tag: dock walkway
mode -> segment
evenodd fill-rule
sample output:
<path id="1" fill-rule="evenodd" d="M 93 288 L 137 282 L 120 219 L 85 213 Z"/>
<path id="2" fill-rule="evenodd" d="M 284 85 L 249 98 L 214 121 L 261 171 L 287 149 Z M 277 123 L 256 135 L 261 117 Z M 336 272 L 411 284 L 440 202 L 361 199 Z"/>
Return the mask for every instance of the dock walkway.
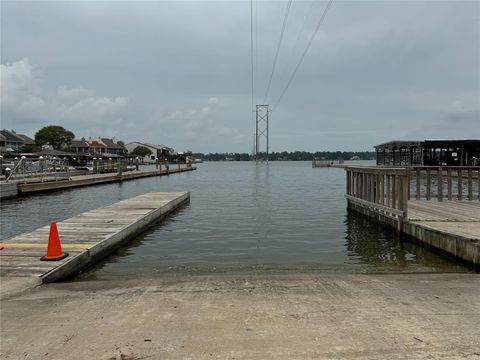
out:
<path id="1" fill-rule="evenodd" d="M 175 166 L 171 166 L 167 168 L 160 166 L 160 169 L 150 170 L 128 171 L 121 174 L 116 173 L 94 174 L 84 174 L 78 175 L 78 172 L 72 172 L 70 177 L 68 172 L 59 173 L 52 175 L 40 177 L 33 177 L 21 179 L 16 179 L 10 182 L 0 181 L 0 199 L 13 198 L 19 195 L 26 195 L 59 190 L 76 187 L 87 186 L 131 180 L 147 177 L 173 174 L 188 171 L 196 170 L 195 166 L 180 164 Z"/>
<path id="2" fill-rule="evenodd" d="M 0 276 L 21 276 L 40 277 L 43 283 L 61 280 L 73 276 L 108 254 L 114 249 L 138 234 L 144 231 L 151 225 L 179 207 L 189 201 L 189 192 L 152 192 L 80 214 L 57 224 L 63 251 L 70 253 L 68 257 L 59 261 L 40 261 L 40 257 L 44 255 L 47 247 L 49 232 L 49 224 L 32 232 L 16 236 L 8 240 L 3 244 L 5 249 L 0 251 Z"/>
<path id="3" fill-rule="evenodd" d="M 177 166 L 172 166 L 167 169 L 144 170 L 124 172 L 120 175 L 116 173 L 99 174 L 81 175 L 72 177 L 68 179 L 54 181 L 32 182 L 31 181 L 25 183 L 19 182 L 17 184 L 19 194 L 26 195 L 33 193 L 37 193 L 58 190 L 75 187 L 95 185 L 99 184 L 131 180 L 146 177 L 166 175 L 188 171 L 196 170 L 195 166 L 179 165 Z"/>
<path id="4" fill-rule="evenodd" d="M 480 167 L 452 167 L 448 168 L 434 167 L 398 168 L 374 167 L 346 167 L 347 180 L 346 185 L 346 196 L 348 208 L 373 218 L 411 236 L 421 243 L 479 267 L 480 261 Z"/>

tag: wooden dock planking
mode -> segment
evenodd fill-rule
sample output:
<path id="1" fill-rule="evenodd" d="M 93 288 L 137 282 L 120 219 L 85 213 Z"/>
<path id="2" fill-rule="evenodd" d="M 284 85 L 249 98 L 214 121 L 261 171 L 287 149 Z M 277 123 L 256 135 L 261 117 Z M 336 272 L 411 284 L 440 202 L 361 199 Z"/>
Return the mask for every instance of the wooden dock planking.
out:
<path id="1" fill-rule="evenodd" d="M 408 218 L 410 221 L 414 220 L 425 221 L 431 220 L 432 221 L 453 221 L 466 222 L 470 221 L 475 222 L 480 222 L 480 202 L 476 201 L 454 201 L 456 200 L 449 201 L 435 202 L 424 200 L 408 200 Z"/>
<path id="2" fill-rule="evenodd" d="M 373 218 L 411 236 L 422 243 L 477 266 L 480 264 L 480 207 L 479 180 L 474 184 L 473 178 L 479 174 L 478 168 L 468 167 L 460 167 L 448 168 L 446 179 L 443 173 L 436 168 L 422 167 L 417 169 L 378 167 L 346 167 L 346 196 L 348 208 Z M 463 179 L 462 172 L 468 173 L 467 195 L 462 194 Z M 452 194 L 452 176 L 448 176 L 455 170 L 459 175 L 456 180 L 457 186 L 453 188 L 457 194 Z M 412 174 L 416 174 L 415 184 L 415 192 L 411 188 L 412 183 L 411 178 Z M 447 194 L 442 194 L 442 189 L 447 181 Z M 425 179 L 419 175 L 422 171 L 427 173 Z M 435 185 L 437 193 L 431 192 Z M 416 200 L 410 198 L 413 193 Z M 421 186 L 426 180 L 426 187 Z M 433 183 L 433 177 L 437 183 Z"/>
<path id="3" fill-rule="evenodd" d="M 408 222 L 417 226 L 423 227 L 431 230 L 463 237 L 480 241 L 480 202 L 476 201 L 446 201 L 440 202 L 416 201 L 409 201 L 409 217 Z"/>
<path id="4" fill-rule="evenodd" d="M 57 224 L 63 250 L 69 253 L 68 257 L 62 260 L 53 262 L 40 262 L 40 257 L 44 255 L 47 247 L 49 232 L 49 225 L 29 233 L 16 236 L 4 242 L 5 249 L 0 252 L 0 276 L 40 276 L 43 282 L 49 282 L 71 277 L 108 254 L 113 249 L 144 230 L 157 221 L 189 200 L 189 193 L 185 192 L 155 192 L 142 195 L 83 213 L 61 222 Z"/>
<path id="5" fill-rule="evenodd" d="M 24 183 L 19 180 L 16 181 L 16 186 L 18 189 L 18 193 L 25 195 L 28 194 L 59 190 L 76 187 L 87 186 L 131 180 L 148 177 L 173 174 L 183 172 L 196 170 L 196 166 L 182 165 L 180 166 L 170 167 L 168 171 L 166 169 L 162 170 L 145 170 L 125 172 L 120 175 L 116 173 L 82 175 L 72 176 L 72 178 L 55 181 L 45 181 L 41 182 L 39 178 L 35 183 L 30 179 Z"/>

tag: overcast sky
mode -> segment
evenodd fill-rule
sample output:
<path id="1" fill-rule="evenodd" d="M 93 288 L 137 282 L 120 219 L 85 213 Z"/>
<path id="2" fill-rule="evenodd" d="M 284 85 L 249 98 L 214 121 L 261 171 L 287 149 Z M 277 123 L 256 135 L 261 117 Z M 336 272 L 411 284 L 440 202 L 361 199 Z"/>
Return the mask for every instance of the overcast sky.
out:
<path id="1" fill-rule="evenodd" d="M 1 1 L 1 127 L 32 135 L 41 127 L 50 124 L 59 124 L 74 132 L 77 137 L 118 137 L 125 141 L 164 143 L 177 149 L 204 152 L 251 152 L 253 136 L 250 75 L 250 1 L 147 2 L 65 1 L 49 2 Z M 480 138 L 480 2 L 410 1 L 335 1 L 286 95 L 270 116 L 271 151 L 371 150 L 373 145 L 393 139 L 458 138 Z M 307 44 L 327 3 L 323 1 L 308 2 L 293 0 L 267 104 L 274 105 Z M 254 1 L 256 50 L 255 103 L 262 103 L 279 38 L 287 1 Z"/>

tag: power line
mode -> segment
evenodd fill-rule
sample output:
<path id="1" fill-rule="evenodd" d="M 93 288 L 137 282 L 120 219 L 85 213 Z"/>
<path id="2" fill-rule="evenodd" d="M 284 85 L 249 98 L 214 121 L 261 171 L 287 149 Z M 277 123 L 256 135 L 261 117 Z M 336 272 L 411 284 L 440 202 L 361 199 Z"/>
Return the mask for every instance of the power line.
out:
<path id="1" fill-rule="evenodd" d="M 312 35 L 304 51 L 291 76 L 288 81 L 286 86 L 282 92 L 279 98 L 271 111 L 275 110 L 283 98 L 285 94 L 293 80 L 307 53 L 320 27 L 323 23 L 327 13 L 331 6 L 334 0 L 329 0 L 329 1 L 317 25 L 315 30 Z"/>
<path id="2" fill-rule="evenodd" d="M 300 41 L 300 39 L 303 33 L 308 20 L 310 15 L 312 11 L 312 8 L 315 3 L 314 1 L 311 1 L 308 8 L 306 8 L 307 10 L 305 14 L 301 28 L 297 36 L 293 49 L 297 49 L 296 48 Z"/>
<path id="3" fill-rule="evenodd" d="M 254 130 L 255 123 L 254 110 L 254 95 L 255 97 L 254 90 L 254 45 L 253 24 L 253 0 L 251 0 L 250 3 L 251 27 L 250 25 L 251 34 L 250 38 L 251 42 L 251 116 L 252 130 Z"/>
<path id="4" fill-rule="evenodd" d="M 259 54 L 258 47 L 258 0 L 256 0 L 255 3 L 255 44 L 254 48 L 255 56 L 255 77 L 258 78 L 258 56 L 259 58 L 258 52 Z M 255 88 L 255 100 L 258 101 L 258 86 L 256 90 Z"/>
<path id="5" fill-rule="evenodd" d="M 273 77 L 275 70 L 282 41 L 289 13 L 292 1 L 293 0 L 288 0 L 286 7 L 285 12 L 282 28 L 277 46 L 276 52 L 273 63 L 272 69 L 269 80 L 267 88 L 265 94 L 263 103 L 265 104 L 268 96 L 269 91 Z"/>

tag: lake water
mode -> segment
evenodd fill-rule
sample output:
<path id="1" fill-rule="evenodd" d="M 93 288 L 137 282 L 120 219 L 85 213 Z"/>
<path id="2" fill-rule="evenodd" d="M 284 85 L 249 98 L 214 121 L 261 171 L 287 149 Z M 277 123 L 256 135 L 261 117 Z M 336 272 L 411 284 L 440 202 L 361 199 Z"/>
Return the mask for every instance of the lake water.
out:
<path id="1" fill-rule="evenodd" d="M 121 277 L 129 278 L 174 275 L 225 273 L 245 274 L 269 272 L 275 273 L 292 272 L 397 272 L 468 271 L 470 270 L 408 241 L 393 231 L 355 214 L 347 213 L 344 197 L 345 181 L 345 170 L 333 168 L 311 168 L 311 162 L 272 162 L 268 165 L 249 162 L 211 162 L 198 165 L 197 171 L 69 190 L 3 201 L 1 205 L 1 235 L 4 239 L 46 225 L 53 219 L 60 221 L 83 212 L 151 191 L 191 191 L 191 202 L 172 215 L 164 222 L 153 227 L 80 276 L 80 279 L 109 279 Z"/>

